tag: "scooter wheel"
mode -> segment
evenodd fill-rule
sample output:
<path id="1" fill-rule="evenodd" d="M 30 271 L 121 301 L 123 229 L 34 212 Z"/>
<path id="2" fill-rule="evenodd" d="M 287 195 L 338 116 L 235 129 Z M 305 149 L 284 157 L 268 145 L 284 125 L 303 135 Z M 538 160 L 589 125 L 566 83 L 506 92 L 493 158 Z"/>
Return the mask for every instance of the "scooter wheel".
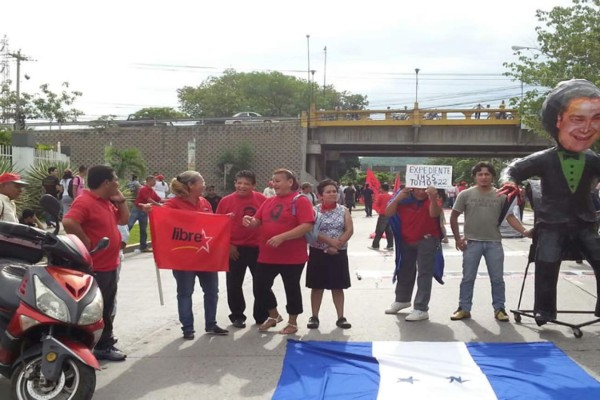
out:
<path id="1" fill-rule="evenodd" d="M 514 319 L 516 323 L 520 323 L 522 319 L 521 314 L 519 313 L 513 313 L 514 315 Z"/>
<path id="2" fill-rule="evenodd" d="M 572 330 L 575 337 L 576 338 L 581 338 L 583 335 L 582 331 L 578 328 L 573 328 Z"/>
<path id="3" fill-rule="evenodd" d="M 42 381 L 41 366 L 41 355 L 19 364 L 14 371 L 11 378 L 12 386 L 12 391 L 14 398 L 24 400 L 49 399 L 87 400 L 91 399 L 95 390 L 96 380 L 95 370 L 79 361 L 71 358 L 64 360 L 62 371 L 60 378 L 54 382 Z"/>

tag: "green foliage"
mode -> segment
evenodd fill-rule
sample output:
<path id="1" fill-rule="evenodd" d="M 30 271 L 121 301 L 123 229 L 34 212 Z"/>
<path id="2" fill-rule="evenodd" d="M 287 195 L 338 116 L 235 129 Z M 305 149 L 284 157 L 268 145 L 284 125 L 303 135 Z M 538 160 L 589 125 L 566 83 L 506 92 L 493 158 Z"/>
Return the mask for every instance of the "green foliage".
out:
<path id="1" fill-rule="evenodd" d="M 64 81 L 62 92 L 58 93 L 51 91 L 48 84 L 44 84 L 40 86 L 40 92 L 34 94 L 24 93 L 20 93 L 20 99 L 19 103 L 21 112 L 27 119 L 43 119 L 61 123 L 69 121 L 76 121 L 78 117 L 85 113 L 73 107 L 74 104 L 78 97 L 82 96 L 82 92 L 69 90 L 69 83 Z M 0 89 L 0 120 L 4 123 L 15 120 L 16 105 L 17 101 L 16 92 L 11 90 L 11 82 L 7 81 Z"/>
<path id="2" fill-rule="evenodd" d="M 555 7 L 549 11 L 537 10 L 536 14 L 539 24 L 535 29 L 537 36 L 537 49 L 525 49 L 514 51 L 519 61 L 503 63 L 510 70 L 504 74 L 528 85 L 549 88 L 553 88 L 561 81 L 576 78 L 586 79 L 600 86 L 600 0 L 573 0 L 573 5 L 569 7 Z M 533 89 L 524 94 L 523 102 L 518 98 L 511 99 L 511 104 L 520 106 L 525 125 L 531 127 L 536 133 L 544 134 L 539 118 L 539 113 L 544 96 L 548 90 Z"/>
<path id="3" fill-rule="evenodd" d="M 12 132 L 6 129 L 4 129 L 0 128 L 0 145 L 11 145 L 12 143 Z"/>
<path id="4" fill-rule="evenodd" d="M 130 116 L 129 119 L 133 120 L 140 119 L 146 120 L 147 119 L 163 120 L 170 119 L 183 119 L 188 118 L 188 115 L 182 112 L 178 111 L 171 107 L 150 107 L 148 108 L 144 108 L 139 110 Z"/>
<path id="5" fill-rule="evenodd" d="M 333 109 L 338 106 L 344 109 L 364 109 L 368 103 L 366 96 L 345 92 L 338 92 L 330 85 L 323 90 L 315 83 L 309 83 L 304 80 L 285 75 L 279 72 L 262 72 L 240 73 L 232 69 L 226 69 L 221 77 L 210 77 L 196 87 L 186 86 L 178 90 L 178 97 L 181 110 L 194 118 L 207 117 L 221 117 L 230 116 L 241 111 L 254 111 L 266 116 L 295 117 L 308 108 L 311 98 L 318 108 Z"/>
<path id="6" fill-rule="evenodd" d="M 114 168 L 116 173 L 119 178 L 123 178 L 130 174 L 134 174 L 138 176 L 145 176 L 145 171 L 146 169 L 143 157 L 139 149 L 135 148 L 121 150 L 110 146 L 105 147 L 105 160 L 107 164 Z"/>
<path id="7" fill-rule="evenodd" d="M 244 170 L 251 170 L 254 156 L 254 148 L 248 143 L 242 143 L 237 151 L 227 150 L 219 157 L 217 165 L 219 175 L 224 178 L 225 186 L 225 191 L 234 191 L 234 178 L 237 172 Z M 233 165 L 225 177 L 225 168 L 226 164 L 230 164 Z M 217 187 L 220 185 L 214 185 Z"/>
<path id="8" fill-rule="evenodd" d="M 58 168 L 58 178 L 61 179 L 65 169 L 71 166 L 67 163 L 61 162 L 39 161 L 25 172 L 23 178 L 29 184 L 16 202 L 19 214 L 25 208 L 33 209 L 38 215 L 42 211 L 39 205 L 39 200 L 43 193 L 42 190 L 42 181 L 48 174 L 48 168 L 53 166 Z"/>
<path id="9" fill-rule="evenodd" d="M 497 158 L 489 159 L 480 159 L 472 158 L 468 159 L 454 158 L 434 158 L 427 163 L 430 165 L 449 165 L 453 167 L 453 181 L 466 181 L 469 185 L 475 182 L 472 180 L 471 170 L 474 165 L 481 161 L 490 162 L 494 167 L 497 173 L 496 180 L 497 181 L 501 172 L 513 159 L 501 159 Z"/>

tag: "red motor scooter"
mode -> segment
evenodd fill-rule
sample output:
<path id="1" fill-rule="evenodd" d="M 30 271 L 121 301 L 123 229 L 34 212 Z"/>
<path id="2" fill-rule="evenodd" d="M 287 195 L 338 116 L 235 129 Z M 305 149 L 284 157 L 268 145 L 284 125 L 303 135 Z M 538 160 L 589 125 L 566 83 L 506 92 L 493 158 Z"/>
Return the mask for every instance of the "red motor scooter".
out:
<path id="1" fill-rule="evenodd" d="M 92 399 L 96 383 L 95 370 L 99 369 L 99 365 L 92 351 L 102 332 L 104 324 L 102 319 L 103 301 L 100 291 L 91 273 L 92 260 L 90 253 L 75 235 L 58 235 L 58 225 L 53 233 L 20 224 L 0 222 L 0 373 L 12 380 L 12 393 L 15 399 L 22 400 Z M 44 195 L 40 201 L 44 209 L 53 216 L 59 216 L 60 204 L 53 196 Z M 108 239 L 104 238 L 91 253 L 107 247 Z"/>

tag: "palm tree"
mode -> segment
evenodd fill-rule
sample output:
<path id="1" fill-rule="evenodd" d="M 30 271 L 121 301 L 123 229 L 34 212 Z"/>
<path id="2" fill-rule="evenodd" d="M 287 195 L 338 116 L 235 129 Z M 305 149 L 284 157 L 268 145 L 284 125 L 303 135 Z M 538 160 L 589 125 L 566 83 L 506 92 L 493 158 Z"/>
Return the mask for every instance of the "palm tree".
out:
<path id="1" fill-rule="evenodd" d="M 136 148 L 120 150 L 110 146 L 105 148 L 105 160 L 113 169 L 114 167 L 116 173 L 119 178 L 124 178 L 127 172 L 141 176 L 145 176 L 145 164 L 141 152 Z"/>

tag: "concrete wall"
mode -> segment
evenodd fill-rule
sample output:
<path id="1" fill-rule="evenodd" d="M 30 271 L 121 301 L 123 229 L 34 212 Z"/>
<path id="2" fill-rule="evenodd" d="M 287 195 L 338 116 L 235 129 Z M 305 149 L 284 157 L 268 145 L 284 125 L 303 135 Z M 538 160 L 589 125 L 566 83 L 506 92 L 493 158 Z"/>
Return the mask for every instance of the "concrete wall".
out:
<path id="1" fill-rule="evenodd" d="M 61 146 L 70 148 L 71 165 L 75 167 L 81 164 L 89 166 L 103 163 L 104 148 L 109 145 L 119 149 L 139 148 L 146 162 L 148 174 L 158 170 L 170 179 L 187 168 L 187 142 L 196 138 L 196 168 L 205 178 L 207 185 L 213 184 L 219 193 L 222 193 L 223 178 L 217 166 L 219 157 L 227 150 L 237 151 L 242 143 L 248 143 L 254 150 L 253 170 L 257 175 L 257 189 L 262 190 L 270 178 L 273 170 L 282 167 L 290 169 L 303 177 L 306 157 L 306 130 L 300 126 L 298 121 L 266 124 L 173 126 L 139 127 L 135 128 L 111 127 L 107 129 L 100 129 L 49 131 L 36 131 L 36 142 L 55 146 L 60 140 Z"/>

